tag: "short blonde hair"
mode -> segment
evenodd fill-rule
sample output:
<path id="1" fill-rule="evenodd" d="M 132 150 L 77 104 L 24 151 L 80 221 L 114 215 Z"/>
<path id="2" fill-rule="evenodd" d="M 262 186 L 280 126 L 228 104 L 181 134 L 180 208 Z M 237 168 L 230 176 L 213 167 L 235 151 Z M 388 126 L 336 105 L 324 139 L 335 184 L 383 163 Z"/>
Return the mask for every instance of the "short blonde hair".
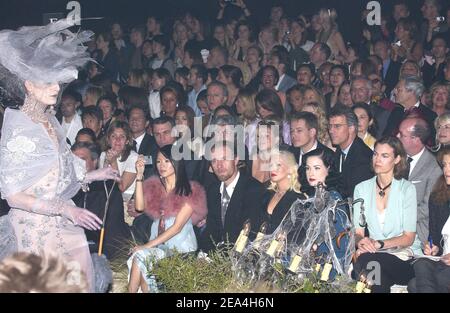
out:
<path id="1" fill-rule="evenodd" d="M 445 113 L 437 117 L 434 122 L 434 126 L 436 130 L 436 146 L 432 147 L 432 149 L 430 149 L 434 152 L 438 152 L 441 149 L 442 145 L 439 141 L 439 132 L 440 124 L 442 123 L 446 124 L 450 123 L 450 111 L 449 113 Z"/>
<path id="2" fill-rule="evenodd" d="M 447 98 L 446 109 L 450 109 L 450 83 L 446 82 L 436 82 L 430 87 L 430 91 L 431 99 L 432 99 L 434 94 L 438 89 L 443 88 L 447 90 L 447 94 L 448 96 Z"/>
<path id="3" fill-rule="evenodd" d="M 298 165 L 296 161 L 295 156 L 291 152 L 287 150 L 281 149 L 273 153 L 272 157 L 278 155 L 280 156 L 280 161 L 284 163 L 290 169 L 289 189 L 299 193 L 301 192 L 301 186 L 298 179 Z M 270 181 L 268 189 L 276 192 L 279 191 L 278 186 L 276 183 Z"/>
<path id="4" fill-rule="evenodd" d="M 75 293 L 88 292 L 88 285 L 84 274 L 74 269 L 69 268 L 65 262 L 61 258 L 50 255 L 43 255 L 41 256 L 24 252 L 19 252 L 10 257 L 4 259 L 0 264 L 0 293 Z"/>

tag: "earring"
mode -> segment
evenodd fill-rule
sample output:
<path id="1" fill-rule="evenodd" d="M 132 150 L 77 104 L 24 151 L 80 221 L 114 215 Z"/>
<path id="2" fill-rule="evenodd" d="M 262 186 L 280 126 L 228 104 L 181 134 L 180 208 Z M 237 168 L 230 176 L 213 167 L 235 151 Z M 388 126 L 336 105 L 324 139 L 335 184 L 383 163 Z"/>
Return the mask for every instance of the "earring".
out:
<path id="1" fill-rule="evenodd" d="M 290 179 L 291 178 L 291 174 L 289 174 L 286 176 Z"/>

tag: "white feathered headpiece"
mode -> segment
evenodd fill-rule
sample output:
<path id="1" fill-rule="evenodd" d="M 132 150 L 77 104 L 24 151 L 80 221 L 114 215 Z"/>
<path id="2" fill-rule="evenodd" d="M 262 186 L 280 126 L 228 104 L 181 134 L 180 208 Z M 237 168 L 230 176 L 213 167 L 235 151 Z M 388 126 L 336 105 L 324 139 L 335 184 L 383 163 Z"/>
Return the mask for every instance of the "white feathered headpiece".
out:
<path id="1" fill-rule="evenodd" d="M 23 27 L 16 31 L 8 30 L 0 31 L 0 63 L 12 73 L 16 75 L 19 79 L 45 83 L 67 83 L 77 78 L 77 67 L 84 65 L 90 58 L 83 43 L 89 41 L 93 33 L 90 31 L 84 31 L 77 33 L 73 33 L 67 29 L 74 25 L 71 20 L 64 19 L 45 26 L 39 26 Z"/>

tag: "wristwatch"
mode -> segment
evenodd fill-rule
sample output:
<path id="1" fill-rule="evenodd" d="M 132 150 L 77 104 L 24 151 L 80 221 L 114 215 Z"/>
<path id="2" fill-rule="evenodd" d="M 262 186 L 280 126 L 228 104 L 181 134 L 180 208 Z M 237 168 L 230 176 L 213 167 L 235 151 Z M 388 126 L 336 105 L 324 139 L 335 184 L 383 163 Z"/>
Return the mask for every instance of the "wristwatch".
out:
<path id="1" fill-rule="evenodd" d="M 384 245 L 384 241 L 380 240 L 376 241 L 380 244 L 380 248 L 378 249 L 383 249 Z"/>

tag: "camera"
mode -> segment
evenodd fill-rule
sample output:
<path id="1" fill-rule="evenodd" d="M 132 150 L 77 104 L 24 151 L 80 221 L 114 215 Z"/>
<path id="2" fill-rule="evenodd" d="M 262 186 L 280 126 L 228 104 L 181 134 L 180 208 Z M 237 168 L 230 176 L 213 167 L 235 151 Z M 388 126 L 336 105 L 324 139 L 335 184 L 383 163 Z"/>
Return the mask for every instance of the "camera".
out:
<path id="1" fill-rule="evenodd" d="M 147 156 L 144 155 L 144 160 L 145 166 L 151 165 L 153 164 L 152 160 L 152 156 L 151 155 Z"/>
<path id="2" fill-rule="evenodd" d="M 445 21 L 445 17 L 443 16 L 438 16 L 437 18 L 436 16 L 436 21 L 440 22 L 444 22 Z"/>

